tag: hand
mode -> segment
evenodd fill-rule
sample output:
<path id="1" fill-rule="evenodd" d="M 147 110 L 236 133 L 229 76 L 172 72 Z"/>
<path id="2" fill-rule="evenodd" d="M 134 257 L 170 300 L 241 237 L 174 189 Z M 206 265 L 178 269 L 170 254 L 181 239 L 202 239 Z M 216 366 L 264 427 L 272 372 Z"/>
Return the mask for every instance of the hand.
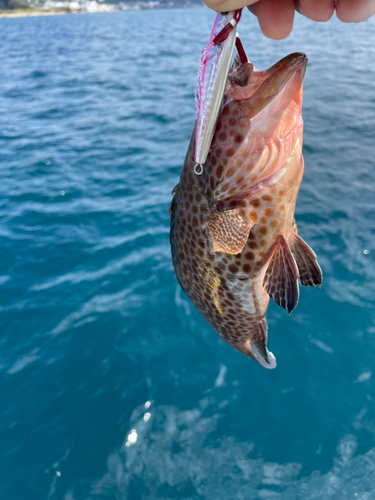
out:
<path id="1" fill-rule="evenodd" d="M 344 22 L 361 22 L 372 16 L 375 12 L 375 0 L 335 0 L 302 0 L 203 0 L 207 6 L 216 11 L 225 12 L 248 6 L 249 10 L 257 16 L 260 27 L 264 35 L 273 39 L 282 39 L 287 37 L 293 28 L 294 10 L 296 10 L 310 19 L 316 21 L 321 22 L 328 21 L 336 9 L 336 14 L 339 19 Z"/>

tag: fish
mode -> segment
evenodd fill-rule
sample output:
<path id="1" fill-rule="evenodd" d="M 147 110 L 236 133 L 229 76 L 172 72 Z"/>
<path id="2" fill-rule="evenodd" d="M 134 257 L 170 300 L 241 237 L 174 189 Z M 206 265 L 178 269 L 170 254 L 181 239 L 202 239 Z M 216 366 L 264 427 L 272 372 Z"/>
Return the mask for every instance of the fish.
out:
<path id="1" fill-rule="evenodd" d="M 195 129 L 192 136 L 177 186 L 172 191 L 173 196 L 170 207 L 170 240 L 173 266 L 180 285 L 201 315 L 226 343 L 268 369 L 276 368 L 276 357 L 267 349 L 268 331 L 266 314 L 270 298 L 291 314 L 299 301 L 299 284 L 312 287 L 320 287 L 322 283 L 322 272 L 314 252 L 298 233 L 294 215 L 296 201 L 303 175 L 302 135 L 303 131 L 302 108 L 303 80 L 308 59 L 304 53 L 292 53 L 266 70 L 258 72 L 250 62 L 242 64 L 236 61 L 229 73 L 222 104 L 208 156 L 198 176 L 194 170 Z"/>

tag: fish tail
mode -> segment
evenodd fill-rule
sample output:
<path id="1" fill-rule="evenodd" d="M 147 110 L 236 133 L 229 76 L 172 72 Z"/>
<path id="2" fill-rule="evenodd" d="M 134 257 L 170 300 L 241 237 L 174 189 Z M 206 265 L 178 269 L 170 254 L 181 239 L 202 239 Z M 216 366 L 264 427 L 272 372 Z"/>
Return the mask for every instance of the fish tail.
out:
<path id="1" fill-rule="evenodd" d="M 276 359 L 272 352 L 268 351 L 267 346 L 267 322 L 265 318 L 261 318 L 254 326 L 251 334 L 249 339 L 245 343 L 240 350 L 244 354 L 253 359 L 265 368 L 269 369 L 273 369 L 277 367 Z"/>

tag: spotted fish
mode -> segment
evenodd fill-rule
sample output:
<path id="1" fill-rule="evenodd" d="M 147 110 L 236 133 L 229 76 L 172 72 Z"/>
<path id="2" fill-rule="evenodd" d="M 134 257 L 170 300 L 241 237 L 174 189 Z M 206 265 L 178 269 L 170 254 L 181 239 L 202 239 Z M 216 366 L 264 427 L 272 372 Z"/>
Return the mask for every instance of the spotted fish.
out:
<path id="1" fill-rule="evenodd" d="M 267 348 L 267 330 L 266 313 L 270 297 L 290 313 L 296 307 L 299 296 L 299 282 L 306 286 L 321 286 L 322 274 L 314 252 L 298 234 L 294 218 L 295 204 L 303 174 L 302 138 L 303 124 L 301 115 L 302 97 L 302 83 L 308 58 L 303 54 L 295 53 L 284 58 L 269 69 L 261 72 L 255 70 L 250 62 L 233 67 L 228 77 L 222 109 L 218 119 L 210 151 L 201 176 L 195 173 L 194 151 L 195 132 L 192 137 L 178 184 L 174 189 L 170 208 L 171 218 L 170 238 L 173 263 L 178 281 L 200 313 L 225 342 L 267 368 L 275 368 L 276 358 Z"/>

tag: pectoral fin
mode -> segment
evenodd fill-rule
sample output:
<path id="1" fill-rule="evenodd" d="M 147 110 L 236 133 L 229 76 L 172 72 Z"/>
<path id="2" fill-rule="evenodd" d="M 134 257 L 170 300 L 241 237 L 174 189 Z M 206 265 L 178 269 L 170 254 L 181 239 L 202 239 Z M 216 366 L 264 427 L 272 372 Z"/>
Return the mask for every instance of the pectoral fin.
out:
<path id="1" fill-rule="evenodd" d="M 269 262 L 267 270 L 264 278 L 263 285 L 270 297 L 280 306 L 285 308 L 290 314 L 297 304 L 299 296 L 298 277 L 299 273 L 298 268 L 292 254 L 287 242 L 283 236 L 279 236 L 274 245 L 274 250 Z"/>
<path id="2" fill-rule="evenodd" d="M 237 208 L 225 211 L 214 215 L 211 219 L 208 225 L 208 229 L 213 245 L 214 251 L 235 255 L 240 253 L 245 245 L 249 235 L 252 225 L 251 223 L 248 223 L 241 218 L 239 214 L 239 210 Z"/>
<path id="3" fill-rule="evenodd" d="M 296 234 L 292 232 L 289 240 L 291 249 L 297 264 L 299 271 L 299 279 L 302 285 L 313 287 L 320 287 L 322 283 L 322 272 L 317 260 L 316 255 L 306 242 Z"/>

